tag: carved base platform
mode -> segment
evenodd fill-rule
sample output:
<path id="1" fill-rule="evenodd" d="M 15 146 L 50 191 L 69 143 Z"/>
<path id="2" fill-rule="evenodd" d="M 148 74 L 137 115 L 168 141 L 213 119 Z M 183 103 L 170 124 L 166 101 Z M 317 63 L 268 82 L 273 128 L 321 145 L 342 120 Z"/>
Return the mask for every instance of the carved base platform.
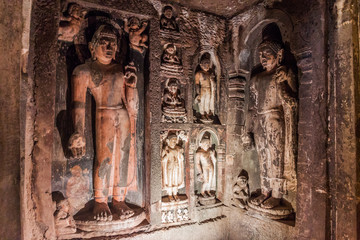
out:
<path id="1" fill-rule="evenodd" d="M 170 113 L 163 111 L 162 120 L 162 122 L 173 123 L 183 123 L 187 122 L 187 119 L 186 112 L 184 113 Z"/>
<path id="2" fill-rule="evenodd" d="M 285 219 L 287 218 L 294 212 L 292 207 L 287 204 L 284 204 L 282 201 L 281 205 L 271 209 L 267 209 L 260 207 L 262 206 L 257 206 L 253 204 L 249 201 L 248 204 L 248 213 L 251 215 L 259 215 L 272 219 L 276 220 Z"/>
<path id="3" fill-rule="evenodd" d="M 216 199 L 215 196 L 209 197 L 203 197 L 200 195 L 199 194 L 198 199 L 200 204 L 204 206 L 211 205 L 212 205 L 216 203 Z"/>
<path id="4" fill-rule="evenodd" d="M 171 64 L 163 63 L 160 68 L 161 68 L 161 70 L 165 73 L 170 75 L 174 75 L 181 76 L 183 73 L 183 69 L 181 65 Z"/>
<path id="5" fill-rule="evenodd" d="M 93 219 L 93 215 L 92 211 L 84 211 L 78 214 L 74 217 L 75 219 L 76 227 L 81 230 L 88 232 L 110 232 L 119 231 L 132 228 L 137 226 L 146 219 L 146 215 L 142 208 L 136 207 L 131 207 L 135 214 L 131 217 L 127 219 L 121 220 L 118 214 L 113 214 L 113 221 L 98 221 Z"/>
<path id="6" fill-rule="evenodd" d="M 212 119 L 200 119 L 201 122 L 205 124 L 210 124 L 214 122 L 214 120 Z"/>
<path id="7" fill-rule="evenodd" d="M 162 223 L 175 223 L 189 220 L 188 199 L 186 195 L 182 194 L 183 195 L 178 195 L 180 201 L 175 201 L 171 202 L 167 196 L 163 197 L 162 200 L 161 206 L 162 218 Z"/>

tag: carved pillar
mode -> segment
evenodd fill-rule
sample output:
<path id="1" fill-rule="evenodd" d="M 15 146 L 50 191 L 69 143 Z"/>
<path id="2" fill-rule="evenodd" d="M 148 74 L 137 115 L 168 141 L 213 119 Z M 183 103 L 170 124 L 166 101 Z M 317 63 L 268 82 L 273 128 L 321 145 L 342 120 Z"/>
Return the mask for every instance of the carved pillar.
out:
<path id="1" fill-rule="evenodd" d="M 218 199 L 223 202 L 224 198 L 225 190 L 225 168 L 226 164 L 225 160 L 226 156 L 225 151 L 226 153 L 226 149 L 224 144 L 221 144 L 216 147 L 217 157 L 217 189 L 216 194 Z"/>
<path id="2" fill-rule="evenodd" d="M 189 152 L 189 172 L 190 176 L 189 177 L 190 181 L 189 188 L 189 204 L 190 218 L 193 219 L 195 218 L 195 213 L 196 199 L 194 183 L 195 183 L 195 175 L 194 156 L 196 152 L 196 144 L 195 142 L 191 142 L 189 145 L 190 145 Z"/>

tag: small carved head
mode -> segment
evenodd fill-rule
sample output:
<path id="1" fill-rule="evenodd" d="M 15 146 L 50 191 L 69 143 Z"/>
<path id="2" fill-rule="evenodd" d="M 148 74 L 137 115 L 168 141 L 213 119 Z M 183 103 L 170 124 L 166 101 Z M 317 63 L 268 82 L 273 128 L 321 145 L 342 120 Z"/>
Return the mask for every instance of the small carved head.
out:
<path id="1" fill-rule="evenodd" d="M 200 142 L 200 146 L 203 150 L 207 151 L 211 146 L 210 135 L 207 131 L 206 134 L 205 132 Z"/>
<path id="2" fill-rule="evenodd" d="M 178 143 L 178 138 L 176 134 L 174 133 L 169 133 L 169 134 L 166 141 L 169 147 L 173 149 Z"/>
<path id="3" fill-rule="evenodd" d="M 201 56 L 200 65 L 201 69 L 206 72 L 210 70 L 211 66 L 211 57 L 209 53 L 205 53 Z"/>
<path id="4" fill-rule="evenodd" d="M 258 49 L 259 54 L 260 62 L 265 70 L 269 72 L 276 68 L 276 67 L 280 66 L 283 59 L 283 51 L 284 51 L 281 44 L 277 42 L 273 41 L 265 40 L 259 45 L 257 51 Z"/>
<path id="5" fill-rule="evenodd" d="M 171 6 L 165 6 L 164 9 L 164 13 L 163 11 L 164 16 L 168 19 L 171 19 L 173 15 L 173 10 Z"/>
<path id="6" fill-rule="evenodd" d="M 82 174 L 82 168 L 78 165 L 76 165 L 70 169 L 72 176 L 76 177 L 80 177 Z"/>
<path id="7" fill-rule="evenodd" d="M 70 7 L 69 5 L 68 11 L 69 15 L 74 17 L 78 19 L 83 18 L 84 18 L 87 13 L 88 12 L 77 4 L 70 4 Z"/>
<path id="8" fill-rule="evenodd" d="M 169 45 L 168 43 L 165 50 L 166 52 L 167 53 L 171 55 L 175 55 L 176 53 L 176 46 L 174 44 L 170 43 Z"/>
<path id="9" fill-rule="evenodd" d="M 168 88 L 169 92 L 173 94 L 173 95 L 177 94 L 178 90 L 178 80 L 175 78 L 170 78 L 168 84 Z"/>
<path id="10" fill-rule="evenodd" d="M 240 175 L 242 176 L 238 176 L 237 180 L 237 184 L 242 188 L 246 188 L 247 186 L 248 180 L 246 176 Z"/>
<path id="11" fill-rule="evenodd" d="M 91 41 L 89 44 L 89 48 L 91 52 L 92 58 L 93 60 L 97 60 L 101 63 L 106 65 L 111 63 L 112 60 L 115 59 L 115 55 L 117 50 L 117 39 L 118 39 L 117 35 L 115 31 L 111 26 L 107 25 L 101 25 L 97 30 L 93 36 Z"/>
<path id="12" fill-rule="evenodd" d="M 141 22 L 140 24 L 140 19 L 136 17 L 131 17 L 129 20 L 129 25 L 130 29 L 134 30 L 138 30 L 140 28 Z"/>

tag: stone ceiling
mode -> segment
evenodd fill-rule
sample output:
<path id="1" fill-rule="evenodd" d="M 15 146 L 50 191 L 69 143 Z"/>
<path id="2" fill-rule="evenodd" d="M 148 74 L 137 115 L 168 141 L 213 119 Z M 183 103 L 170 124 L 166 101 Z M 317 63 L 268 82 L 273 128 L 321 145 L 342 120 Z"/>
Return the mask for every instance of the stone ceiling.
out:
<path id="1" fill-rule="evenodd" d="M 172 2 L 176 2 L 193 9 L 201 10 L 202 11 L 207 12 L 226 17 L 231 17 L 235 15 L 236 14 L 241 12 L 247 8 L 260 2 L 262 2 L 262 0 L 172 0 Z"/>

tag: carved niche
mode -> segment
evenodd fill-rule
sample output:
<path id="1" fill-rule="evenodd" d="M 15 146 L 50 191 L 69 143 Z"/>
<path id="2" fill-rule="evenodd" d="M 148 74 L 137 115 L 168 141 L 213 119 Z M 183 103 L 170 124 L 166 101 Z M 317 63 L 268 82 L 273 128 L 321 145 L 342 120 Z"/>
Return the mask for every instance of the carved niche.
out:
<path id="1" fill-rule="evenodd" d="M 162 72 L 163 72 L 167 75 L 181 75 L 183 72 L 183 70 L 181 58 L 181 54 L 178 47 L 177 47 L 175 43 L 165 43 L 163 47 L 163 51 L 161 59 L 161 66 Z"/>
<path id="2" fill-rule="evenodd" d="M 164 89 L 162 99 L 162 122 L 175 123 L 185 123 L 187 120 L 186 110 L 185 105 L 185 101 L 182 93 L 180 89 L 182 89 L 182 85 L 177 78 L 168 78 L 164 84 Z"/>
<path id="3" fill-rule="evenodd" d="M 168 5 L 163 8 L 162 14 L 160 18 L 160 28 L 161 30 L 170 31 L 174 31 L 178 32 L 179 30 L 176 17 L 174 11 L 173 7 L 169 5 Z"/>
<path id="4" fill-rule="evenodd" d="M 263 29 L 261 42 L 257 48 L 261 65 L 263 70 L 253 73 L 249 83 L 249 100 L 244 133 L 242 140 L 245 150 L 251 149 L 255 145 L 260 168 L 260 182 L 261 188 L 252 195 L 248 203 L 249 209 L 274 219 L 279 219 L 286 218 L 294 211 L 291 205 L 286 199 L 288 191 L 294 192 L 296 185 L 295 162 L 296 157 L 297 141 L 297 79 L 287 61 L 285 49 L 279 28 L 274 24 L 269 24 Z"/>

